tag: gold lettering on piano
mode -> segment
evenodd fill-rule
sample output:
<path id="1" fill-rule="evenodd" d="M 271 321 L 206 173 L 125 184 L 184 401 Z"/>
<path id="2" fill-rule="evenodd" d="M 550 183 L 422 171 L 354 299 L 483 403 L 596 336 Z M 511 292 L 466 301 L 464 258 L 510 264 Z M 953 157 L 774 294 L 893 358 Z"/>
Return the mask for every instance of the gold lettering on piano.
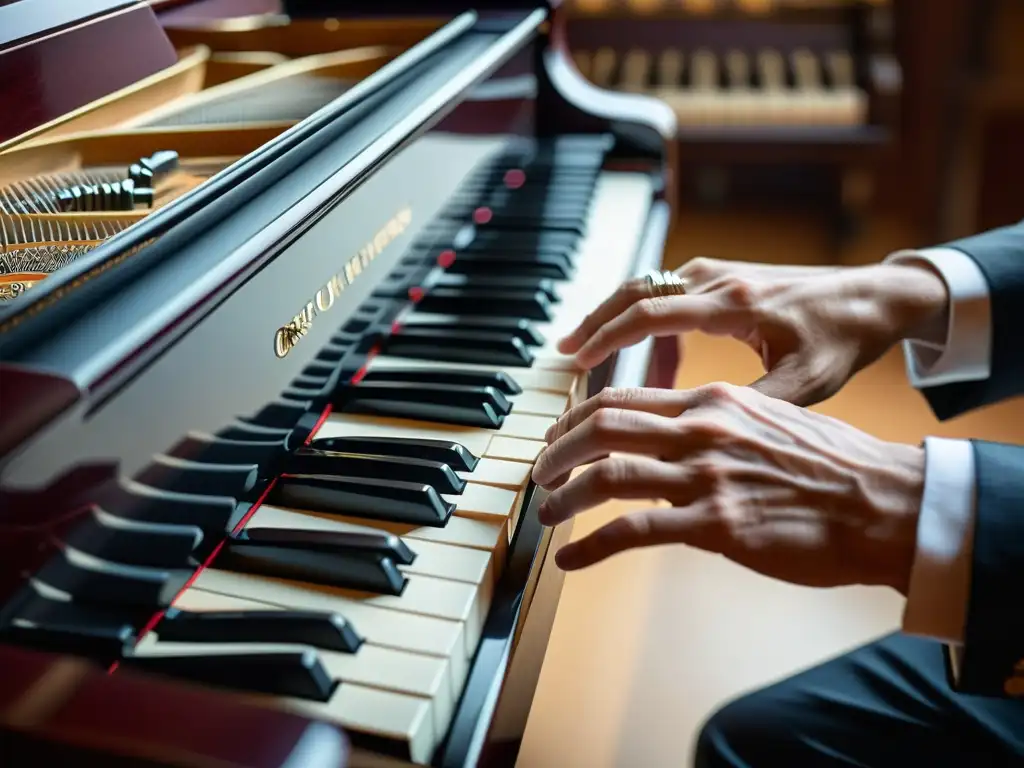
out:
<path id="1" fill-rule="evenodd" d="M 412 219 L 412 212 L 408 206 L 399 211 L 353 256 L 348 259 L 337 273 L 331 277 L 327 283 L 317 290 L 314 296 L 294 318 L 276 331 L 274 339 L 274 353 L 279 358 L 284 358 L 308 332 L 317 316 L 329 310 L 347 287 L 353 284 L 367 267 L 396 239 L 407 229 Z"/>

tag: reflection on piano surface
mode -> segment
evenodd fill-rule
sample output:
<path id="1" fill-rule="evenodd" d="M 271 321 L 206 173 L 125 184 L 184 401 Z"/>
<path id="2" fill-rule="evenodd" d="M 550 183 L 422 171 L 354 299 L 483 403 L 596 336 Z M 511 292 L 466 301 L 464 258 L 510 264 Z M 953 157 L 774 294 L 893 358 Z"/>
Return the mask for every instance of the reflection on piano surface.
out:
<path id="1" fill-rule="evenodd" d="M 672 112 L 655 100 L 597 90 L 577 76 L 568 60 L 560 10 L 514 0 L 472 13 L 438 1 L 434 19 L 414 23 L 395 15 L 401 3 L 379 3 L 378 19 L 334 19 L 329 3 L 293 2 L 287 12 L 245 17 L 247 0 L 210 0 L 140 9 L 178 48 L 178 61 L 62 115 L 43 114 L 0 150 L 0 258 L 6 285 L 0 326 L 0 670 L 16 664 L 10 646 L 79 657 L 136 684 L 98 724 L 109 759 L 132 751 L 117 708 L 147 708 L 147 681 L 193 685 L 197 719 L 237 701 L 340 726 L 354 747 L 348 764 L 505 765 L 515 761 L 562 583 L 551 557 L 570 529 L 542 529 L 535 516 L 543 494 L 529 479 L 546 430 L 570 405 L 605 384 L 640 385 L 660 375 L 649 343 L 631 348 L 588 377 L 555 350 L 555 342 L 621 281 L 659 266 L 673 195 Z M 146 733 L 143 764 L 200 764 L 224 752 L 195 746 L 195 761 L 159 762 L 154 744 L 174 744 L 167 733 Z M 188 59 L 204 64 L 185 92 L 158 87 Z M 50 743 L 55 737 L 0 718 L 0 737 Z M 326 742 L 304 766 L 343 762 L 336 742 Z M 286 759 L 234 753 L 238 765 L 285 765 Z M 280 739 L 298 751 L 294 719 Z M 0 46 L 0 75 L 10 53 Z M 241 18 L 217 18 L 229 6 Z"/>

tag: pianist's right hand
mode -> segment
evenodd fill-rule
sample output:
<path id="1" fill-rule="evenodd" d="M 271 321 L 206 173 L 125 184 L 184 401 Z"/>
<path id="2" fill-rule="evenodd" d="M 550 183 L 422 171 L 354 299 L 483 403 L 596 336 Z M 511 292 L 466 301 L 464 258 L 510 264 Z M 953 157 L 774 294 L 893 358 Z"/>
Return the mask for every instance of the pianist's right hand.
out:
<path id="1" fill-rule="evenodd" d="M 945 338 L 949 299 L 944 280 L 926 264 L 880 264 L 861 267 L 793 267 L 698 258 L 675 271 L 687 281 L 687 295 L 652 297 L 645 279 L 628 281 L 583 320 L 577 329 L 559 342 L 559 352 L 575 355 L 578 364 L 586 370 L 595 367 L 615 351 L 652 336 L 667 336 L 692 331 L 731 336 L 748 344 L 761 358 L 767 373 L 752 385 L 762 393 L 800 405 L 811 405 L 835 394 L 856 372 L 876 360 L 893 345 L 906 338 L 940 341 Z"/>

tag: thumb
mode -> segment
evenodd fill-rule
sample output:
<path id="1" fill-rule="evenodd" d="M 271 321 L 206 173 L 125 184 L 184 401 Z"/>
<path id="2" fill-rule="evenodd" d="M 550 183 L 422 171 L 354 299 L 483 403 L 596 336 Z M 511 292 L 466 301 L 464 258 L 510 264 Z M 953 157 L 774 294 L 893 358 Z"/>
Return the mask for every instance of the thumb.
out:
<path id="1" fill-rule="evenodd" d="M 816 371 L 828 371 L 828 367 L 813 359 L 811 355 L 795 352 L 779 358 L 768 372 L 751 384 L 751 388 L 769 397 L 785 401 L 800 406 L 812 405 L 834 394 L 836 388 L 833 383 L 833 377 L 817 375 Z"/>

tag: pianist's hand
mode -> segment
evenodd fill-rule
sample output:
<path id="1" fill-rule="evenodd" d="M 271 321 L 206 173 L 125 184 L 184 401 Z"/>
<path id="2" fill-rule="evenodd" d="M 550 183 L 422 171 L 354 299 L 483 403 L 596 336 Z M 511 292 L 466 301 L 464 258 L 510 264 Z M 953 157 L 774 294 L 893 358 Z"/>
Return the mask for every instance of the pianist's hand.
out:
<path id="1" fill-rule="evenodd" d="M 767 374 L 752 385 L 761 392 L 805 406 L 824 400 L 840 389 L 850 377 L 905 338 L 944 338 L 944 326 L 949 298 L 943 280 L 928 267 L 888 264 L 861 267 L 792 267 L 703 259 L 694 259 L 676 271 L 689 282 L 687 295 L 650 298 L 644 280 L 630 281 L 593 311 L 559 346 L 559 352 L 575 355 L 578 363 L 587 370 L 599 364 L 615 351 L 652 336 L 668 336 L 692 331 L 731 336 L 748 344 L 762 359 Z"/>
<path id="2" fill-rule="evenodd" d="M 584 568 L 628 549 L 679 542 L 717 553 L 768 576 L 798 584 L 821 587 L 854 584 L 889 585 L 905 594 L 913 559 L 924 474 L 923 448 L 883 441 L 832 418 L 764 395 L 748 387 L 713 384 L 687 391 L 652 389 L 608 390 L 569 410 L 547 433 L 548 444 L 535 465 L 533 480 L 552 491 L 539 510 L 541 523 L 553 526 L 609 499 L 663 499 L 672 505 L 627 513 L 556 553 L 558 566 L 571 570 Z M 569 479 L 570 471 L 587 463 L 592 465 Z"/>

